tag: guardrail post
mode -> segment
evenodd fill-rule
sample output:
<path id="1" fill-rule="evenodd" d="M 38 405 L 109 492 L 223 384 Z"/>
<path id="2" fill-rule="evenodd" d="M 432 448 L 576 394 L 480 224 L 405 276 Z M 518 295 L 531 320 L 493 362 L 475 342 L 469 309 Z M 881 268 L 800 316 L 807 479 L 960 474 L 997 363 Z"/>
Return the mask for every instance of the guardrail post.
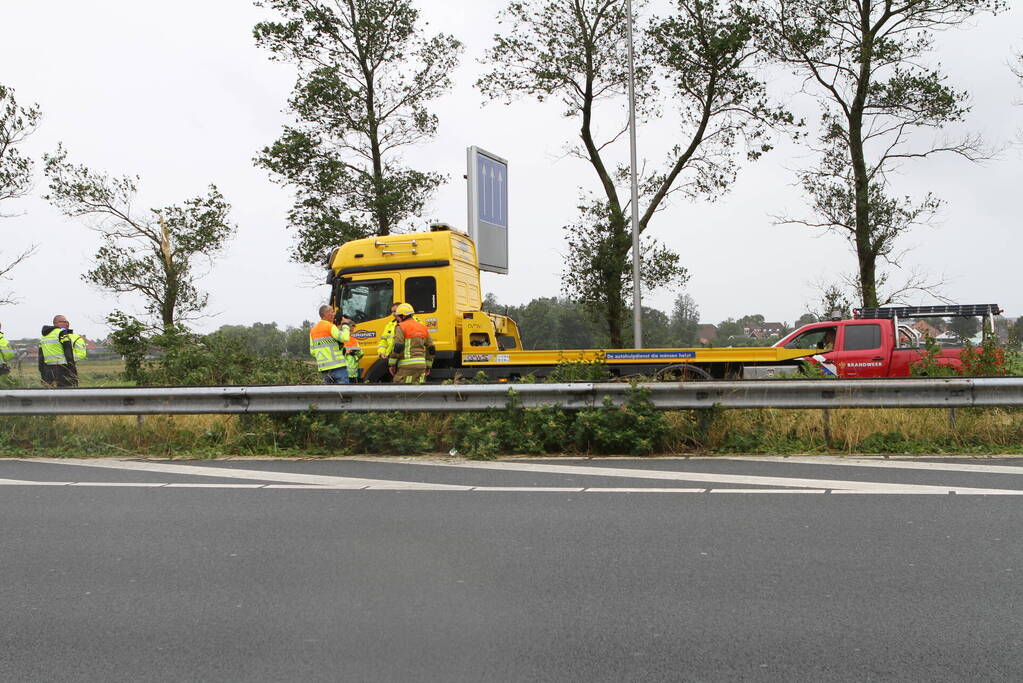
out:
<path id="1" fill-rule="evenodd" d="M 822 413 L 823 433 L 826 447 L 832 448 L 833 443 L 831 429 L 830 412 L 830 408 L 823 408 Z"/>
<path id="2" fill-rule="evenodd" d="M 949 425 L 951 430 L 955 431 L 957 427 L 957 407 L 951 407 L 948 409 L 949 419 Z"/>

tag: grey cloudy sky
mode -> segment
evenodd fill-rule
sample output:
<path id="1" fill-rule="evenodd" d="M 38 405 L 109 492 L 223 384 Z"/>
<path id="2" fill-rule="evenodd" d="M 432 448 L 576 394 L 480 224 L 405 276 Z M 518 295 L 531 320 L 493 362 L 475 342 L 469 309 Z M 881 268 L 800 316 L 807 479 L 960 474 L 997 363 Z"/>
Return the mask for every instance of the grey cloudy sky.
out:
<path id="1" fill-rule="evenodd" d="M 113 173 L 142 175 L 140 206 L 163 206 L 200 194 L 213 181 L 231 202 L 239 233 L 202 285 L 211 292 L 211 317 L 198 323 L 203 330 L 226 324 L 276 321 L 283 326 L 311 318 L 326 292 L 320 272 L 288 262 L 290 237 L 284 226 L 290 195 L 251 165 L 253 155 L 277 136 L 287 117 L 281 112 L 293 81 L 292 66 L 270 62 L 253 44 L 251 26 L 266 15 L 247 0 L 183 0 L 173 3 L 120 0 L 31 2 L 0 0 L 0 82 L 14 88 L 21 103 L 39 102 L 46 118 L 25 151 L 37 157 L 63 141 L 73 161 Z M 473 85 L 483 68 L 478 62 L 498 26 L 494 18 L 507 0 L 420 0 L 431 30 L 453 33 L 467 45 L 454 90 L 434 107 L 442 122 L 438 138 L 406 154 L 410 164 L 450 175 L 422 221 L 444 220 L 462 228 L 466 222 L 465 147 L 475 144 L 510 159 L 511 274 L 484 274 L 484 288 L 508 304 L 559 293 L 564 249 L 560 227 L 573 220 L 580 186 L 595 190 L 592 169 L 563 153 L 577 126 L 561 118 L 558 103 L 483 104 Z M 656 218 L 650 230 L 680 254 L 692 275 L 688 289 L 698 303 L 705 323 L 759 311 L 772 320 L 794 320 L 816 297 L 811 283 L 852 271 L 854 262 L 842 238 L 771 223 L 771 214 L 796 213 L 803 207 L 793 171 L 809 162 L 804 148 L 783 141 L 773 153 L 742 171 L 732 191 L 716 203 L 676 202 Z M 899 191 L 914 195 L 930 190 L 947 202 L 938 225 L 916 230 L 903 245 L 915 247 L 906 260 L 950 281 L 945 292 L 959 302 L 998 302 L 1012 315 L 1023 313 L 1023 291 L 1017 269 L 1023 245 L 1019 204 L 1023 157 L 1015 147 L 983 166 L 948 157 L 906 167 L 897 181 Z M 0 221 L 0 258 L 37 243 L 40 252 L 2 285 L 20 295 L 22 302 L 0 309 L 0 321 L 9 337 L 33 336 L 57 312 L 68 315 L 77 329 L 94 338 L 106 335 L 103 318 L 114 307 L 137 309 L 139 303 L 98 292 L 80 279 L 99 240 L 81 223 L 67 220 L 39 198 L 45 183 L 40 179 L 34 197 L 3 207 L 20 215 Z M 1023 90 L 1011 75 L 1007 62 L 1023 45 L 1023 12 L 1016 5 L 999 17 L 981 17 L 971 28 L 941 34 L 936 56 L 955 83 L 972 91 L 973 110 L 965 129 L 982 133 L 993 144 L 1011 140 L 1023 126 Z M 653 159 L 674 140 L 670 117 L 640 129 L 640 156 Z M 790 105 L 812 122 L 817 119 L 813 102 L 791 95 Z M 667 311 L 677 292 L 662 291 L 644 301 Z M 773 85 L 784 98 L 791 81 L 778 77 Z"/>

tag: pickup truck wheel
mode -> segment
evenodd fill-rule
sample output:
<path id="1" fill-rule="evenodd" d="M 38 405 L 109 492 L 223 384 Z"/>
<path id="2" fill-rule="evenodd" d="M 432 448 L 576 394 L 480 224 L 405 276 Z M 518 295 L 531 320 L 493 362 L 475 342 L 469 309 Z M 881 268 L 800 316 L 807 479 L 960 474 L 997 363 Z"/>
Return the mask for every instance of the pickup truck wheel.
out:
<path id="1" fill-rule="evenodd" d="M 712 377 L 705 369 L 689 364 L 675 364 L 659 369 L 655 374 L 654 378 L 658 381 L 700 381 L 713 379 Z"/>

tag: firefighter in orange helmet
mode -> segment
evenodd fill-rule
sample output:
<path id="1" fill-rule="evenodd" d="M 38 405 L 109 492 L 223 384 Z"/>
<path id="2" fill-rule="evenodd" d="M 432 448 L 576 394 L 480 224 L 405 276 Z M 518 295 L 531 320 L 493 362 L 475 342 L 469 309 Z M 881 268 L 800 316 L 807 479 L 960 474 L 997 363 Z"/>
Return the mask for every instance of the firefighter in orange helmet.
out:
<path id="1" fill-rule="evenodd" d="M 393 381 L 414 384 L 424 382 L 432 367 L 436 351 L 428 330 L 425 325 L 413 319 L 414 309 L 409 303 L 402 303 L 395 309 L 395 315 L 398 321 L 395 330 L 392 350 L 389 359 L 389 369 L 393 377 Z"/>

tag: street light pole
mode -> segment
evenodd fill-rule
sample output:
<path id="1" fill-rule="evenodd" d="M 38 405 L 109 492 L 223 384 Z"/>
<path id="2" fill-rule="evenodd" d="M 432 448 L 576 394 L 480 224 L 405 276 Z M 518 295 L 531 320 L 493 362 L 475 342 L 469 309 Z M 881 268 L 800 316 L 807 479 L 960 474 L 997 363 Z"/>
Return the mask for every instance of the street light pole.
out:
<path id="1" fill-rule="evenodd" d="M 627 18 L 628 68 L 630 152 L 632 247 L 632 253 L 634 328 L 634 348 L 642 348 L 643 344 L 642 340 L 641 303 L 642 299 L 641 295 L 638 194 L 635 83 L 632 0 L 626 0 Z"/>

